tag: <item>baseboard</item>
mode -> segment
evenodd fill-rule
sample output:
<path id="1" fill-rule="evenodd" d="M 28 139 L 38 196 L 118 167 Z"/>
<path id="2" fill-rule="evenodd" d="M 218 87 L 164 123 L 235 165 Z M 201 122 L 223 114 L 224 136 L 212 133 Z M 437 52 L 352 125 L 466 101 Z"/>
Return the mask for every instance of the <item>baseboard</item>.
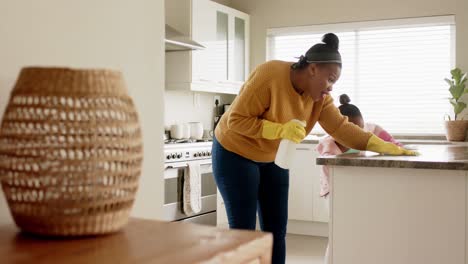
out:
<path id="1" fill-rule="evenodd" d="M 295 220 L 289 220 L 288 222 L 287 233 L 293 234 L 308 235 L 313 236 L 328 237 L 329 233 L 328 228 L 328 223 L 320 222 L 305 221 Z"/>
<path id="2" fill-rule="evenodd" d="M 287 233 L 293 234 L 306 235 L 324 237 L 328 237 L 329 235 L 328 227 L 328 223 L 320 222 L 305 221 L 295 220 L 288 220 Z M 229 229 L 229 225 L 226 223 L 221 223 L 217 222 L 217 227 Z M 256 231 L 260 231 L 260 227 L 258 221 L 258 217 L 257 219 Z"/>

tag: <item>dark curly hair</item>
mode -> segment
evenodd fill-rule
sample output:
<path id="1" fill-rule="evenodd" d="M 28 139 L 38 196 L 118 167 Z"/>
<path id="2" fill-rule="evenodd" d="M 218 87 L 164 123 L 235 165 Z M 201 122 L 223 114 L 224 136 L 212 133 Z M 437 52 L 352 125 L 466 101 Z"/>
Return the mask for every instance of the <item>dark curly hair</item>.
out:
<path id="1" fill-rule="evenodd" d="M 300 55 L 298 62 L 294 63 L 291 67 L 294 69 L 301 69 L 305 68 L 308 64 L 315 63 L 323 64 L 328 63 L 338 63 L 341 67 L 341 56 L 338 50 L 339 46 L 339 39 L 335 34 L 331 33 L 326 33 L 322 38 L 322 43 L 318 43 L 314 45 L 307 51 L 305 55 Z"/>
<path id="2" fill-rule="evenodd" d="M 348 95 L 346 94 L 342 94 L 341 96 L 340 94 L 339 100 L 341 105 L 338 107 L 342 115 L 350 117 L 361 117 L 362 119 L 362 115 L 359 109 L 359 108 L 352 104 L 350 104 L 350 100 L 351 101 Z"/>

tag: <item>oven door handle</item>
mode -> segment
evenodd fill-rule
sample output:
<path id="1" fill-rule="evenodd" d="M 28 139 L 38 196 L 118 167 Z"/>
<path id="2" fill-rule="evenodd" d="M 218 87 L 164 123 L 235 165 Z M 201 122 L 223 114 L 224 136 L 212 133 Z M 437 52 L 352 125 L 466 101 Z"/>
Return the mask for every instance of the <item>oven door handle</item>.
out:
<path id="1" fill-rule="evenodd" d="M 186 163 L 175 163 L 177 164 L 173 164 L 165 165 L 164 172 L 164 179 L 170 179 L 178 177 L 179 174 L 175 170 L 183 169 L 188 168 L 188 164 Z M 205 163 L 200 163 L 200 173 L 203 174 L 208 173 L 212 173 L 212 162 L 210 161 Z"/>
<path id="2" fill-rule="evenodd" d="M 188 167 L 188 163 L 177 163 L 179 164 L 173 164 L 167 165 L 166 164 L 165 169 L 173 169 L 186 168 Z M 206 162 L 200 163 L 200 166 L 204 166 L 213 164 L 212 163 L 211 160 Z"/>
<path id="3" fill-rule="evenodd" d="M 180 165 L 168 165 L 164 168 L 167 169 L 173 169 L 184 168 L 188 167 L 188 164 L 184 164 Z"/>

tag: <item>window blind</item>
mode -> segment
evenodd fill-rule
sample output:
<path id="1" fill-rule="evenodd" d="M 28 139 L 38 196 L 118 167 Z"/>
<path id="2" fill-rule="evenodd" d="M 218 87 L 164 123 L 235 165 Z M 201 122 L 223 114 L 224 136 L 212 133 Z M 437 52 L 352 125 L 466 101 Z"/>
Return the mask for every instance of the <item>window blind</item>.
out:
<path id="1" fill-rule="evenodd" d="M 423 18 L 336 24 L 305 27 L 273 29 L 268 30 L 267 47 L 267 58 L 289 61 L 297 61 L 297 57 L 303 54 L 314 44 L 320 42 L 324 33 L 333 32 L 340 38 L 340 51 L 343 62 L 342 74 L 338 82 L 334 85 L 332 94 L 338 107 L 340 94 L 347 93 L 351 99 L 351 103 L 359 107 L 365 121 L 379 124 L 392 134 L 400 134 L 439 135 L 444 133 L 443 120 L 445 114 L 451 114 L 452 109 L 448 100 L 449 94 L 448 87 L 443 78 L 450 77 L 450 70 L 455 66 L 455 27 L 453 15 L 444 17 Z M 316 132 L 322 130 L 317 126 Z"/>

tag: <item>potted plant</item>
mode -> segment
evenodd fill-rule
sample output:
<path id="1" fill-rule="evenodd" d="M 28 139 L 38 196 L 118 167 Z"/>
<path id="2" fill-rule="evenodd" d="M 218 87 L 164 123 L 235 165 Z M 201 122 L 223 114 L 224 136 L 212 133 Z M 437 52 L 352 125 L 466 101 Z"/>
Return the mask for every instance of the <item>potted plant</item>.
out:
<path id="1" fill-rule="evenodd" d="M 450 119 L 445 121 L 446 134 L 447 140 L 452 141 L 464 141 L 465 139 L 467 123 L 465 120 L 461 120 L 457 119 L 459 114 L 466 108 L 467 104 L 461 101 L 461 97 L 468 91 L 465 87 L 467 73 L 463 73 L 459 68 L 454 68 L 456 69 L 451 70 L 451 79 L 445 78 L 445 80 L 449 85 L 449 91 L 451 95 L 449 100 L 453 107 L 454 111 L 454 118 L 452 121 L 449 115 L 448 118 Z"/>

